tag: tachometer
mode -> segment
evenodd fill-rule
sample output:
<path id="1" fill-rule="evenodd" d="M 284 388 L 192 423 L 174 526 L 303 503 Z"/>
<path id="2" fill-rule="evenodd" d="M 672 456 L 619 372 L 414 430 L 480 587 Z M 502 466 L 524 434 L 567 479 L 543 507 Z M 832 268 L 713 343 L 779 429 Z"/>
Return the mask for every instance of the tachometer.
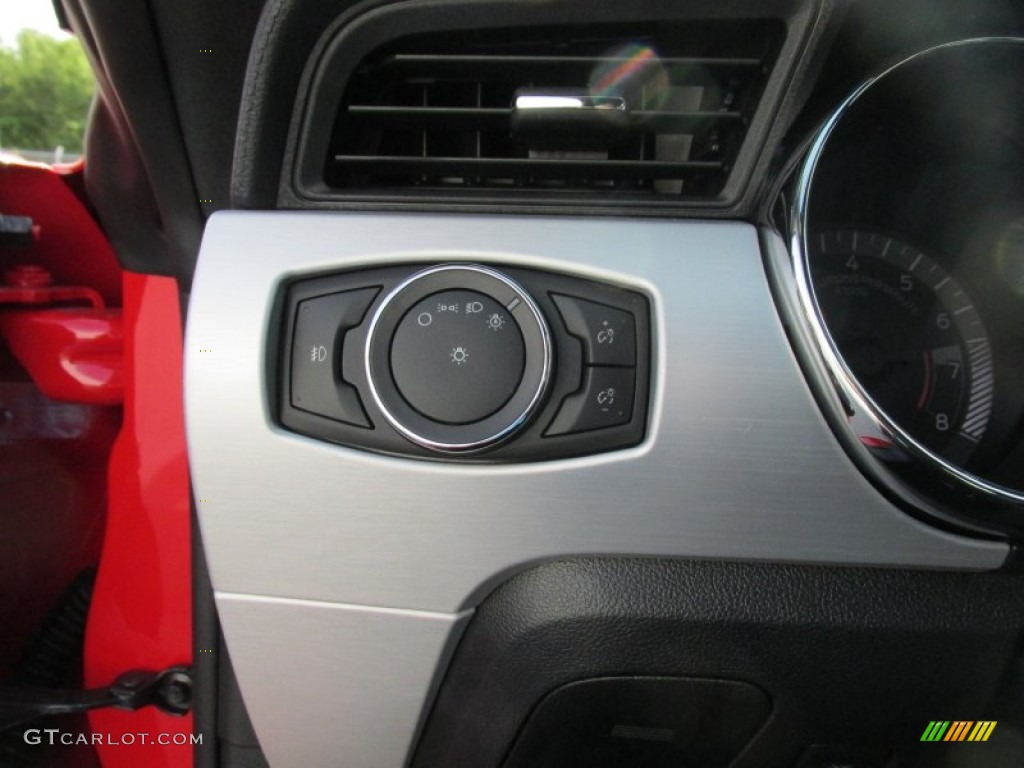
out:
<path id="1" fill-rule="evenodd" d="M 966 462 L 985 433 L 993 403 L 993 370 L 990 344 L 983 321 L 969 296 L 953 276 L 926 254 L 894 238 L 858 230 L 825 231 L 809 238 L 813 253 L 811 275 L 823 321 L 847 367 L 863 389 L 892 422 L 931 451 L 957 465 Z"/>

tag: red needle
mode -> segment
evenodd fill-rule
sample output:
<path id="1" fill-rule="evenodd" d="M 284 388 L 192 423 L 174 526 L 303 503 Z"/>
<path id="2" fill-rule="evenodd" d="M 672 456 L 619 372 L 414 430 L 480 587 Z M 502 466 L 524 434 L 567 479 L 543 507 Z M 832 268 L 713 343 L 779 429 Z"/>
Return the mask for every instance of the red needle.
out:
<path id="1" fill-rule="evenodd" d="M 922 410 L 928 401 L 931 392 L 932 382 L 932 356 L 930 351 L 927 350 L 921 353 L 924 359 L 925 371 L 925 376 L 924 383 L 917 405 L 917 410 Z"/>

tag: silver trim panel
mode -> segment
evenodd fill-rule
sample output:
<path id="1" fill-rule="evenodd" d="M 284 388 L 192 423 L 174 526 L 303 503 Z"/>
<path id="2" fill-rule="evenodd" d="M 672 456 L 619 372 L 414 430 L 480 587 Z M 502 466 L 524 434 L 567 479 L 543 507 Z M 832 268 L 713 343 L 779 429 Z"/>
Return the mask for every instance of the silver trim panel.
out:
<path id="1" fill-rule="evenodd" d="M 274 767 L 334 765 L 400 768 L 466 617 L 465 610 L 514 572 L 548 558 L 597 553 L 987 569 L 1003 564 L 1007 546 L 955 536 L 914 521 L 884 499 L 852 464 L 820 414 L 793 356 L 769 293 L 754 226 L 736 223 L 508 217 L 229 212 L 214 214 L 208 225 L 193 286 L 186 342 L 186 400 L 189 449 L 198 513 L 226 640 L 260 742 Z M 506 263 L 573 273 L 645 292 L 654 311 L 653 386 L 648 438 L 638 447 L 608 454 L 528 465 L 456 465 L 392 458 L 323 443 L 287 432 L 274 424 L 266 377 L 274 303 L 281 280 L 301 274 L 412 261 Z"/>
<path id="2" fill-rule="evenodd" d="M 391 610 L 217 593 L 217 604 L 231 659 L 248 711 L 264 753 L 273 768 L 398 768 L 403 765 L 449 657 L 471 613 L 457 615 Z"/>
<path id="3" fill-rule="evenodd" d="M 510 573 L 540 560 L 576 554 L 636 554 L 992 569 L 1002 564 L 1008 548 L 937 531 L 902 514 L 871 487 L 849 460 L 823 420 L 793 357 L 769 294 L 754 227 L 745 224 L 583 219 L 233 212 L 217 214 L 208 225 L 192 294 L 186 352 L 187 424 L 196 498 L 214 586 L 223 591 L 450 612 L 470 606 Z M 280 281 L 291 274 L 410 261 L 506 262 L 577 273 L 648 293 L 655 313 L 654 386 L 648 438 L 636 448 L 605 455 L 530 465 L 479 466 L 441 465 L 369 454 L 293 435 L 273 425 L 265 377 L 271 311 Z"/>

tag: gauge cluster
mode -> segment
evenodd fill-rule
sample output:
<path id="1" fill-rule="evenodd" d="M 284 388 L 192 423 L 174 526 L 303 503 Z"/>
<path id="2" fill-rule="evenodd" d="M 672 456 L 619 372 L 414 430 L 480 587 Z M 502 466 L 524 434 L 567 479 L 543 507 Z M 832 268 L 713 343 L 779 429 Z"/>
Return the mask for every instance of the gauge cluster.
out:
<path id="1" fill-rule="evenodd" d="M 853 229 L 824 231 L 811 243 L 813 288 L 827 328 L 853 374 L 883 410 L 928 449 L 956 464 L 968 465 L 985 438 L 992 415 L 994 391 L 994 365 L 989 335 L 975 300 L 953 276 L 931 256 L 897 239 L 870 231 Z"/>
<path id="2" fill-rule="evenodd" d="M 819 131 L 794 178 L 790 228 L 796 287 L 808 326 L 844 407 L 837 420 L 872 458 L 952 516 L 988 528 L 1020 530 L 1024 509 L 1024 130 L 1015 107 L 1023 101 L 1024 41 L 988 38 L 948 44 L 910 57 L 856 90 Z"/>

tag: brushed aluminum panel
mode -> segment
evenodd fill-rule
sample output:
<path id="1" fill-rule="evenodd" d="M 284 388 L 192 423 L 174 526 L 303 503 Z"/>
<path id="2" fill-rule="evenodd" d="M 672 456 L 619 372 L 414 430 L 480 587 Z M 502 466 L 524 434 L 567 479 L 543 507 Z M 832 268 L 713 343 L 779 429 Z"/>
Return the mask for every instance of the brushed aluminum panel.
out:
<path id="1" fill-rule="evenodd" d="M 230 656 L 248 711 L 264 753 L 273 768 L 401 768 L 419 729 L 422 714 L 438 683 L 449 656 L 470 614 L 450 615 L 216 593 L 217 604 Z"/>
<path id="2" fill-rule="evenodd" d="M 742 223 L 522 217 L 255 212 L 216 213 L 207 227 L 191 298 L 186 351 L 186 396 L 190 456 L 202 530 L 214 586 L 221 591 L 455 613 L 471 605 L 511 572 L 543 559 L 583 553 L 637 554 L 986 569 L 999 566 L 1008 552 L 1005 544 L 964 539 L 926 526 L 892 507 L 855 469 L 818 411 L 794 358 L 770 298 L 755 227 Z M 655 376 L 648 439 L 635 449 L 594 457 L 518 466 L 461 466 L 378 456 L 287 433 L 272 423 L 265 379 L 267 337 L 272 302 L 281 278 L 306 272 L 410 261 L 506 262 L 577 273 L 645 291 L 654 306 Z"/>

